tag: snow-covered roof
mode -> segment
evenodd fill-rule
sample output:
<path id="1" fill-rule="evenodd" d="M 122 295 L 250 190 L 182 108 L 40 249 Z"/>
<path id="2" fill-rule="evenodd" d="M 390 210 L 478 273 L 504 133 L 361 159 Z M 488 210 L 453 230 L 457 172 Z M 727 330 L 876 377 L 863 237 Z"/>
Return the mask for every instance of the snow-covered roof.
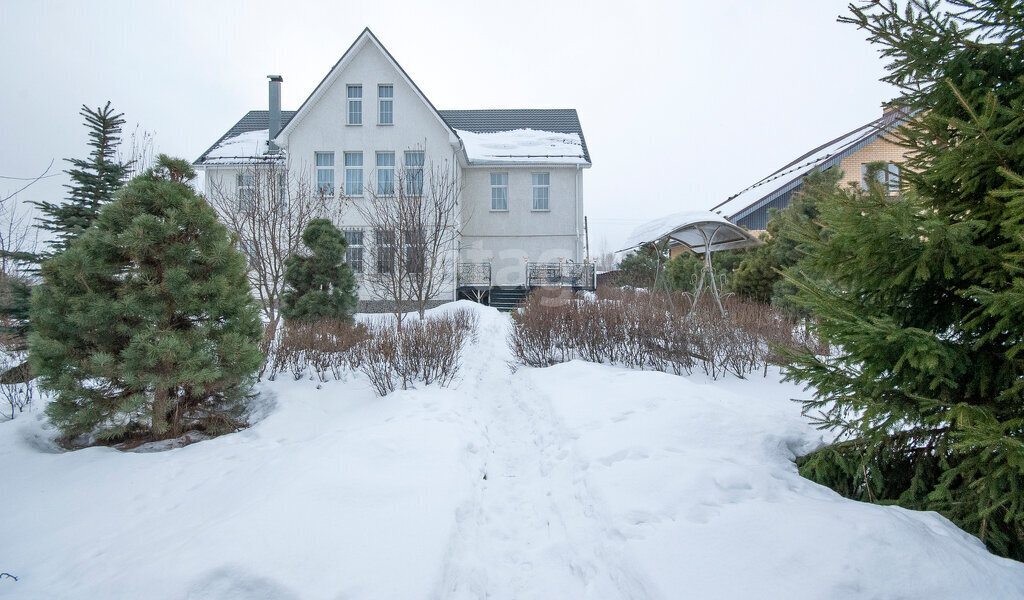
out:
<path id="1" fill-rule="evenodd" d="M 530 129 L 517 129 L 508 131 L 488 132 L 483 133 L 457 129 L 455 130 L 463 142 L 470 163 L 532 163 L 587 164 L 580 135 L 576 133 L 555 132 Z"/>
<path id="2" fill-rule="evenodd" d="M 279 156 L 264 157 L 267 150 L 269 131 L 269 113 L 266 109 L 248 112 L 216 142 L 193 163 L 198 166 L 224 164 L 241 164 L 280 158 Z M 294 116 L 296 111 L 281 111 L 281 124 L 287 123 Z"/>
<path id="3" fill-rule="evenodd" d="M 268 149 L 268 142 L 269 130 L 264 129 L 246 132 L 223 140 L 207 152 L 204 159 L 204 164 L 234 164 L 245 162 L 266 160 Z"/>
<path id="4" fill-rule="evenodd" d="M 824 170 L 836 164 L 841 160 L 904 122 L 907 116 L 900 110 L 892 110 L 877 119 L 808 152 L 721 203 L 711 209 L 716 213 L 724 215 L 735 221 L 744 217 L 756 210 L 768 201 L 794 188 L 802 183 L 803 178 L 816 168 Z"/>
<path id="5" fill-rule="evenodd" d="M 630 250 L 647 243 L 656 242 L 666 238 L 677 241 L 696 252 L 704 252 L 706 240 L 710 241 L 710 252 L 758 245 L 762 243 L 745 230 L 733 224 L 721 216 L 706 210 L 692 210 L 677 213 L 653 220 L 637 227 L 629 237 L 626 246 L 619 252 Z"/>
<path id="6" fill-rule="evenodd" d="M 587 142 L 581 126 L 578 114 L 575 109 L 476 109 L 470 110 L 459 109 L 437 111 L 453 130 L 465 131 L 477 133 L 490 133 L 529 129 L 537 131 L 565 133 L 574 133 L 579 136 L 583 157 L 588 164 L 591 162 Z"/>

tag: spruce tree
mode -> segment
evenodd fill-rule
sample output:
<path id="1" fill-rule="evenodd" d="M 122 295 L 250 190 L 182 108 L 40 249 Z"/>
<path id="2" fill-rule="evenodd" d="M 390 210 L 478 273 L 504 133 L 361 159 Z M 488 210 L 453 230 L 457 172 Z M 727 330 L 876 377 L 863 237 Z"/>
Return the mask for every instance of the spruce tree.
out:
<path id="1" fill-rule="evenodd" d="M 65 159 L 73 166 L 67 172 L 73 182 L 66 186 L 69 191 L 68 201 L 60 204 L 48 202 L 33 202 L 43 214 L 38 228 L 55 233 L 55 238 L 51 243 L 51 253 L 61 252 L 76 237 L 82 234 L 92 223 L 97 216 L 101 207 L 112 200 L 115 192 L 123 185 L 130 166 L 116 161 L 117 148 L 120 142 L 121 128 L 124 123 L 123 113 L 116 113 L 108 100 L 105 106 L 92 109 L 83 105 L 80 112 L 88 129 L 89 145 L 92 149 L 87 159 Z"/>
<path id="2" fill-rule="evenodd" d="M 357 304 L 356 281 L 350 266 L 345 262 L 347 243 L 344 236 L 329 219 L 319 218 L 310 221 L 302 235 L 303 242 L 311 254 L 307 256 L 293 255 L 286 260 L 285 280 L 287 289 L 283 296 L 284 306 L 281 312 L 285 319 L 293 321 L 310 321 L 322 319 L 337 319 L 350 322 Z"/>
<path id="3" fill-rule="evenodd" d="M 900 102 L 912 119 L 896 135 L 911 157 L 902 171 L 907 193 L 895 201 L 875 182 L 866 190 L 824 191 L 816 204 L 821 231 L 807 223 L 791 236 L 804 258 L 786 274 L 797 290 L 793 299 L 814 316 L 814 333 L 837 349 L 830 357 L 796 353 L 787 377 L 812 384 L 816 394 L 804 409 L 840 435 L 836 443 L 799 460 L 801 472 L 853 498 L 939 511 L 1002 555 L 1024 560 L 1024 272 L 1024 46 L 1024 15 L 1016 3 L 995 1 L 969 2 L 954 0 L 946 13 L 936 3 L 912 1 L 903 11 L 894 3 L 868 3 L 856 8 L 847 21 L 865 30 L 889 61 L 887 80 L 904 90 Z"/>
<path id="4" fill-rule="evenodd" d="M 30 362 L 40 377 L 40 386 L 54 395 L 45 412 L 65 436 L 91 435 L 107 440 L 174 437 L 195 427 L 214 434 L 240 426 L 240 408 L 263 358 L 259 350 L 262 324 L 246 278 L 245 262 L 211 208 L 186 183 L 193 174 L 188 163 L 159 156 L 158 166 L 133 179 L 102 209 L 93 226 L 41 266 L 42 283 L 32 292 Z"/>

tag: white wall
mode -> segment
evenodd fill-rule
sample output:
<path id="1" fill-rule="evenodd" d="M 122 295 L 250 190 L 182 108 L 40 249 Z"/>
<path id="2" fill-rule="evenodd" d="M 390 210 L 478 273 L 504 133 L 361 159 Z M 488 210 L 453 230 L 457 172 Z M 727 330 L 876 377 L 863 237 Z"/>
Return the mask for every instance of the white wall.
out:
<path id="1" fill-rule="evenodd" d="M 582 170 L 575 167 L 532 164 L 524 166 L 510 165 L 473 165 L 463 171 L 463 236 L 460 255 L 464 262 L 492 262 L 492 284 L 497 285 L 520 285 L 525 283 L 525 262 L 582 261 Z M 508 211 L 491 210 L 490 173 L 508 173 Z M 533 211 L 532 173 L 549 172 L 549 211 Z"/>
<path id="2" fill-rule="evenodd" d="M 345 177 L 344 152 L 363 152 L 363 185 L 376 190 L 376 152 L 383 151 L 395 153 L 396 170 L 401 170 L 406 150 L 424 151 L 425 155 L 425 181 L 432 165 L 457 164 L 457 148 L 451 144 L 449 131 L 375 45 L 368 41 L 352 56 L 326 93 L 314 105 L 305 107 L 302 118 L 289 133 L 286 145 L 291 171 L 306 174 L 315 185 L 315 152 L 334 152 L 336 193 L 344 193 Z M 393 85 L 393 125 L 378 125 L 378 84 Z M 351 84 L 362 85 L 362 125 L 348 125 L 348 109 L 347 86 Z M 355 205 L 365 202 L 365 195 L 351 198 L 337 224 L 341 227 L 366 227 Z M 360 278 L 360 298 L 372 299 L 372 292 Z M 371 244 L 373 236 L 369 230 L 364 230 L 364 244 Z M 369 251 L 364 249 L 364 261 L 369 269 Z M 442 296 L 453 297 L 453 290 L 445 290 Z"/>

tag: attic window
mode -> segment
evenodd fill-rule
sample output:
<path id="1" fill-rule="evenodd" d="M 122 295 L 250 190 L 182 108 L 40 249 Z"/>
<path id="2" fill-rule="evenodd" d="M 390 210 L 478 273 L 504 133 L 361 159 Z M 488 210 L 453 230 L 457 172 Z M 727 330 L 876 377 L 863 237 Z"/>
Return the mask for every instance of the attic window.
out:
<path id="1" fill-rule="evenodd" d="M 393 125 L 393 85 L 387 84 L 382 84 L 378 86 L 378 101 L 379 105 L 378 114 L 378 124 L 383 125 Z"/>
<path id="2" fill-rule="evenodd" d="M 894 194 L 899 192 L 900 188 L 900 168 L 898 164 L 894 163 L 878 163 L 862 163 L 862 189 L 868 189 L 869 174 L 873 173 L 876 180 L 881 184 L 883 189 L 889 194 Z"/>
<path id="3" fill-rule="evenodd" d="M 362 85 L 347 85 L 348 111 L 348 118 L 347 123 L 350 125 L 361 125 L 362 121 Z"/>

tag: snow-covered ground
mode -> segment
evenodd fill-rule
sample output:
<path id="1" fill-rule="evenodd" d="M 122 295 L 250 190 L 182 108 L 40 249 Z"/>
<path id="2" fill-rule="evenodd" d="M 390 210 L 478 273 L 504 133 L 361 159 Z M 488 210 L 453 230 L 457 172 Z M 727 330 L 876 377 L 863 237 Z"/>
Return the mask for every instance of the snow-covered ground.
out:
<path id="1" fill-rule="evenodd" d="M 798 387 L 777 383 L 777 377 L 713 381 L 575 362 L 546 369 L 514 368 L 504 341 L 508 318 L 482 307 L 479 341 L 466 351 L 461 379 L 451 389 L 425 388 L 377 398 L 360 376 L 322 386 L 282 379 L 260 386 L 269 414 L 246 431 L 162 452 L 121 452 L 103 447 L 62 453 L 38 411 L 0 425 L 0 570 L 19 577 L 0 579 L 0 597 L 35 599 L 134 598 L 160 599 L 527 598 L 1016 598 L 1024 596 L 1024 564 L 998 558 L 939 515 L 851 502 L 798 476 L 792 458 L 818 445 L 821 434 L 808 426 L 791 399 L 805 395 Z"/>

